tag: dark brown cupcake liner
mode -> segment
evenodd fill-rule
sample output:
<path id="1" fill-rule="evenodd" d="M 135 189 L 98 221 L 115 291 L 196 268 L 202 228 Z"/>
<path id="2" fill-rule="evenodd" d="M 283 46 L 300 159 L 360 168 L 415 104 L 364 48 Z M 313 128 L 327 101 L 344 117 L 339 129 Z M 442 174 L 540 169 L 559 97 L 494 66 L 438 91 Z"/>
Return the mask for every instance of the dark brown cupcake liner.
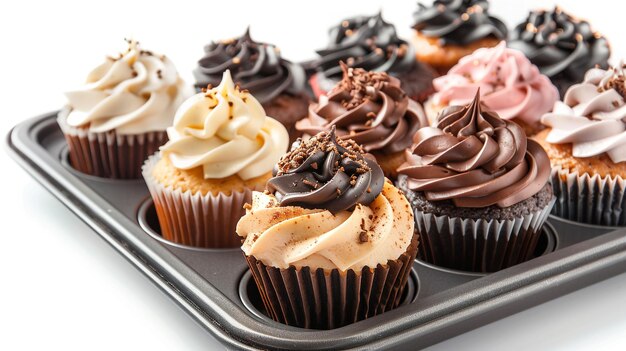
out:
<path id="1" fill-rule="evenodd" d="M 582 223 L 607 226 L 626 226 L 626 180 L 618 176 L 614 177 L 585 174 L 581 175 L 577 172 L 573 172 L 557 167 L 553 167 L 551 175 L 554 193 L 557 200 L 552 212 L 555 216 Z"/>
<path id="2" fill-rule="evenodd" d="M 70 163 L 73 168 L 85 174 L 106 178 L 121 179 L 141 179 L 141 167 L 148 156 L 158 151 L 159 147 L 168 141 L 166 131 L 156 131 L 133 135 L 126 135 L 118 134 L 114 131 L 98 133 L 91 132 L 87 129 L 76 128 L 68 125 L 65 120 L 68 112 L 61 112 L 58 117 L 57 121 L 64 135 L 68 145 Z"/>
<path id="3" fill-rule="evenodd" d="M 533 257 L 541 233 L 541 229 L 549 214 L 556 199 L 554 197 L 549 204 L 540 210 L 512 220 L 503 220 L 467 219 L 445 216 L 439 216 L 414 209 L 414 215 L 416 222 L 416 227 L 421 239 L 419 258 L 437 266 L 464 271 L 481 272 L 494 272 L 523 262 Z"/>
<path id="4" fill-rule="evenodd" d="M 359 271 L 349 270 L 342 272 L 337 269 L 328 271 L 320 268 L 302 267 L 298 269 L 292 266 L 286 269 L 268 266 L 251 256 L 245 256 L 263 301 L 268 316 L 276 321 L 287 325 L 310 329 L 331 329 L 341 327 L 382 313 L 397 307 L 401 300 L 417 252 L 418 236 L 414 235 L 409 247 L 398 259 L 388 261 L 384 266 L 380 264 L 375 268 L 365 267 Z"/>

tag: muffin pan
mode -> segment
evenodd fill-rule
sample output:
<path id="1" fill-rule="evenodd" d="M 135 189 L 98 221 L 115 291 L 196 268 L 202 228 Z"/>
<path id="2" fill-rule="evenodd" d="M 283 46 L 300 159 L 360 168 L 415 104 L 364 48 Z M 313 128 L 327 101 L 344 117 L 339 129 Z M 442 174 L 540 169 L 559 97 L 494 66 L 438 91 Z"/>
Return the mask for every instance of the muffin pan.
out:
<path id="1" fill-rule="evenodd" d="M 199 249 L 170 243 L 161 238 L 154 208 L 143 180 L 111 180 L 85 175 L 71 168 L 67 160 L 67 147 L 55 120 L 56 111 L 29 120 L 15 127 L 6 139 L 8 151 L 19 164 L 194 318 L 200 324 L 228 347 L 240 349 L 346 349 L 367 347 L 377 349 L 425 347 L 620 273 L 626 271 L 626 229 L 583 225 L 551 217 L 546 225 L 534 259 L 495 273 L 485 274 L 449 270 L 416 261 L 401 306 L 394 310 L 354 324 L 328 331 L 300 329 L 279 324 L 265 316 L 260 298 L 240 249 Z"/>

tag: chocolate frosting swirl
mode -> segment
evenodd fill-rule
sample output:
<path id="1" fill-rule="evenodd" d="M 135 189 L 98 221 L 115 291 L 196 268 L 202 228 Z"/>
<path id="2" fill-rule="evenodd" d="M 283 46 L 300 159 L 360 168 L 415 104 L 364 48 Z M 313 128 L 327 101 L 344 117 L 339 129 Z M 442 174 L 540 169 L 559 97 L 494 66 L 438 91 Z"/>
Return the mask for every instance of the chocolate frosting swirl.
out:
<path id="1" fill-rule="evenodd" d="M 404 150 L 411 145 L 414 133 L 422 126 L 427 125 L 427 119 L 420 105 L 409 98 L 400 87 L 399 80 L 382 72 L 369 72 L 360 68 L 349 68 L 342 63 L 344 74 L 343 80 L 330 92 L 327 98 L 321 98 L 319 104 L 312 104 L 309 108 L 309 117 L 296 123 L 296 128 L 306 134 L 312 135 L 335 126 L 338 134 L 342 139 L 351 139 L 363 146 L 366 152 L 377 151 L 392 153 Z"/>
<path id="2" fill-rule="evenodd" d="M 374 160 L 364 157 L 363 150 L 352 140 L 343 141 L 337 140 L 334 128 L 327 132 L 323 132 L 305 141 L 295 143 L 290 152 L 282 158 L 275 168 L 273 173 L 274 177 L 267 182 L 267 189 L 275 194 L 281 206 L 296 206 L 315 209 L 325 209 L 333 213 L 351 209 L 357 204 L 369 205 L 380 193 L 384 182 L 384 176 L 380 167 Z"/>
<path id="3" fill-rule="evenodd" d="M 512 34 L 512 40 L 508 43 L 509 47 L 520 50 L 530 59 L 533 64 L 537 65 L 541 72 L 551 78 L 560 74 L 571 83 L 581 82 L 587 70 L 597 65 L 607 69 L 610 50 L 607 40 L 597 32 L 593 32 L 588 22 L 575 19 L 557 7 L 550 11 L 536 11 L 530 12 L 526 20 L 518 25 Z"/>
<path id="4" fill-rule="evenodd" d="M 427 7 L 419 2 L 417 11 L 414 14 L 415 23 L 412 27 L 424 36 L 438 38 L 442 45 L 467 45 L 481 39 L 488 37 L 494 37 L 498 39 L 506 39 L 508 32 L 506 26 L 502 21 L 488 14 L 489 4 L 487 0 L 436 0 L 431 7 Z"/>
<path id="5" fill-rule="evenodd" d="M 343 61 L 352 67 L 359 67 L 369 70 L 388 72 L 392 74 L 410 71 L 417 63 L 416 62 L 413 48 L 397 36 L 395 27 L 384 20 L 380 12 L 375 16 L 361 16 L 345 19 L 338 25 L 329 30 L 330 41 L 327 48 L 316 51 L 321 57 L 308 64 L 326 77 L 341 77 L 342 71 L 339 62 Z"/>
<path id="6" fill-rule="evenodd" d="M 550 175 L 550 164 L 547 154 L 535 141 L 527 139 L 523 129 L 513 122 L 503 120 L 494 112 L 481 110 L 478 91 L 470 105 L 449 107 L 440 114 L 437 127 L 426 127 L 419 130 L 415 136 L 415 144 L 406 164 L 399 169 L 399 173 L 407 175 L 409 188 L 413 190 L 423 192 L 429 201 L 452 200 L 455 206 L 477 208 L 490 206 L 509 207 L 534 195 L 544 187 Z"/>
<path id="7" fill-rule="evenodd" d="M 229 70 L 235 83 L 248 90 L 263 104 L 270 101 L 282 93 L 298 94 L 303 93 L 306 79 L 303 68 L 299 65 L 286 60 L 281 57 L 279 49 L 275 46 L 270 44 L 257 42 L 252 39 L 248 28 L 242 37 L 215 42 L 205 46 L 205 56 L 198 61 L 198 67 L 193 71 L 197 88 L 204 88 L 208 85 L 217 86 L 220 82 L 224 71 Z"/>

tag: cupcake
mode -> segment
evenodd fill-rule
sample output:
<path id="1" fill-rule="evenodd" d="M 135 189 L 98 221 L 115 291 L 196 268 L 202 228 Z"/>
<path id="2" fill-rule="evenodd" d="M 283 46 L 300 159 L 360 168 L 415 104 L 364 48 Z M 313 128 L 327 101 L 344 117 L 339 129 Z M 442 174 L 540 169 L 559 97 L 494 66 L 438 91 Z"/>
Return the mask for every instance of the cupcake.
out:
<path id="1" fill-rule="evenodd" d="M 405 41 L 398 37 L 394 26 L 383 20 L 382 13 L 372 16 L 362 16 L 345 19 L 338 25 L 329 30 L 330 39 L 326 48 L 317 51 L 319 58 L 306 64 L 309 70 L 313 72 L 310 82 L 316 97 L 327 93 L 342 78 L 342 70 L 339 62 L 343 60 L 349 67 L 358 67 L 373 71 L 383 71 L 399 79 L 404 90 L 410 98 L 420 102 L 424 101 L 432 92 L 432 80 L 435 76 L 435 72 L 430 67 L 415 60 L 414 49 Z"/>
<path id="2" fill-rule="evenodd" d="M 422 259 L 439 266 L 460 270 L 480 272 L 493 272 L 522 262 L 530 258 L 535 250 L 542 226 L 547 218 L 554 203 L 553 191 L 548 181 L 550 174 L 550 162 L 546 153 L 536 142 L 527 138 L 522 128 L 513 122 L 501 119 L 495 112 L 482 110 L 478 91 L 469 105 L 449 107 L 442 111 L 436 127 L 423 127 L 416 133 L 412 150 L 407 152 L 407 161 L 399 170 L 398 186 L 405 192 L 414 210 L 417 231 L 422 242 L 420 253 Z"/>
<path id="3" fill-rule="evenodd" d="M 413 28 L 415 32 L 413 43 L 416 49 L 416 55 L 417 59 L 430 65 L 443 75 L 462 58 L 479 48 L 496 46 L 499 42 L 507 38 L 507 28 L 503 22 L 488 13 L 489 3 L 485 0 L 435 0 L 431 7 L 427 7 L 420 3 L 418 9 L 414 14 L 414 23 Z"/>
<path id="4" fill-rule="evenodd" d="M 249 92 L 238 89 L 227 70 L 218 86 L 193 96 L 184 102 L 176 113 L 173 126 L 167 129 L 169 140 L 157 153 L 149 158 L 143 168 L 143 175 L 154 202 L 163 238 L 176 243 L 197 247 L 214 248 L 237 247 L 242 242 L 235 233 L 236 223 L 244 213 L 243 205 L 251 200 L 252 190 L 261 190 L 271 175 L 272 168 L 288 148 L 288 134 L 283 125 L 266 115 L 260 103 Z"/>
<path id="5" fill-rule="evenodd" d="M 205 55 L 198 62 L 198 66 L 194 71 L 196 82 L 195 88 L 199 91 L 208 85 L 217 86 L 225 70 L 230 70 L 234 80 L 242 89 L 248 90 L 262 105 L 268 115 L 282 123 L 287 129 L 293 142 L 298 136 L 294 127 L 295 122 L 307 114 L 309 99 L 305 91 L 306 77 L 303 69 L 299 64 L 293 63 L 281 57 L 279 49 L 274 45 L 253 41 L 248 28 L 242 37 L 211 43 L 205 47 Z"/>
<path id="6" fill-rule="evenodd" d="M 105 61 L 90 72 L 87 77 L 86 84 L 77 90 L 66 92 L 68 104 L 59 114 L 57 120 L 68 144 L 70 165 L 74 168 L 89 175 L 107 178 L 132 179 L 141 177 L 141 167 L 146 158 L 167 141 L 166 129 L 172 122 L 176 109 L 189 94 L 171 61 L 163 55 L 159 55 L 140 49 L 138 41 L 127 40 L 128 50 L 114 57 L 108 56 Z"/>
<path id="7" fill-rule="evenodd" d="M 410 99 L 402 89 L 399 80 L 383 72 L 369 72 L 359 68 L 350 68 L 342 63 L 343 79 L 331 91 L 328 96 L 321 96 L 319 103 L 311 104 L 308 116 L 296 124 L 296 128 L 306 135 L 313 135 L 335 126 L 340 139 L 352 139 L 362 146 L 365 151 L 374 155 L 387 177 L 395 179 L 397 169 L 404 161 L 404 150 L 411 146 L 413 134 L 422 126 L 427 125 L 427 120 L 422 108 L 418 103 Z"/>
<path id="8" fill-rule="evenodd" d="M 606 39 L 600 34 L 592 30 L 588 22 L 575 19 L 557 7 L 551 11 L 531 11 L 525 21 L 516 26 L 507 45 L 523 52 L 540 69 L 541 73 L 547 75 L 558 88 L 562 97 L 570 86 L 581 81 L 586 71 L 596 66 L 606 69 L 608 65 L 608 59 L 610 55 L 610 48 Z"/>
<path id="9" fill-rule="evenodd" d="M 493 110 L 503 119 L 512 120 L 524 128 L 529 136 L 543 128 L 540 119 L 543 114 L 550 111 L 559 97 L 557 89 L 546 76 L 541 74 L 538 69 L 519 51 L 507 48 L 504 41 L 493 48 L 480 48 L 470 55 L 464 57 L 445 75 L 434 80 L 434 86 L 437 91 L 425 105 L 427 115 L 432 124 L 436 123 L 438 113 L 447 106 L 461 106 L 471 102 L 478 88 L 481 93 L 481 101 L 487 109 Z"/>
<path id="10" fill-rule="evenodd" d="M 237 226 L 237 232 L 244 240 L 242 248 L 268 314 L 274 320 L 288 325 L 313 329 L 332 329 L 362 320 L 397 307 L 403 294 L 417 250 L 418 240 L 410 207 L 404 195 L 384 178 L 382 171 L 375 161 L 363 154 L 364 150 L 353 141 L 338 139 L 333 129 L 294 145 L 274 168 L 274 176 L 268 181 L 266 193 L 255 192 L 251 204 Z"/>
<path id="11" fill-rule="evenodd" d="M 582 83 L 574 85 L 566 92 L 563 102 L 557 102 L 552 112 L 543 116 L 542 121 L 548 128 L 535 137 L 548 153 L 552 166 L 552 182 L 557 200 L 553 213 L 560 217 L 583 223 L 610 226 L 626 226 L 626 220 L 626 141 L 626 102 L 626 67 L 622 65 L 607 70 L 595 68 L 588 71 Z"/>

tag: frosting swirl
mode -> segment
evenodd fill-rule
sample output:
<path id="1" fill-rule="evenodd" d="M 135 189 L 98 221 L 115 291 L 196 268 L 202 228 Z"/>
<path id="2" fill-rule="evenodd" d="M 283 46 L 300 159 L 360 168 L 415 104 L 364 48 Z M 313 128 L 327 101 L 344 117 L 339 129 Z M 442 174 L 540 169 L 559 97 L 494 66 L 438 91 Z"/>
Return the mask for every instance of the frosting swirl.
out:
<path id="1" fill-rule="evenodd" d="M 329 132 L 322 132 L 305 141 L 295 144 L 291 151 L 280 160 L 273 172 L 274 177 L 267 181 L 267 189 L 275 195 L 281 206 L 297 206 L 316 209 L 325 209 L 333 213 L 353 209 L 357 204 L 368 205 L 379 195 L 384 181 L 384 176 L 380 167 L 375 161 L 364 157 L 362 149 L 352 140 L 343 141 L 337 140 L 334 128 Z"/>
<path id="2" fill-rule="evenodd" d="M 115 130 L 119 134 L 139 134 L 147 132 L 165 130 L 171 123 L 177 108 L 187 96 L 184 82 L 179 76 L 172 62 L 163 55 L 157 55 L 149 51 L 141 50 L 137 41 L 128 39 L 128 49 L 116 57 L 107 57 L 105 61 L 89 73 L 85 85 L 79 89 L 65 93 L 70 110 L 66 120 L 67 124 L 74 127 L 88 127 L 91 132 L 98 133 Z"/>
<path id="3" fill-rule="evenodd" d="M 167 129 L 169 142 L 161 148 L 163 154 L 168 156 L 175 167 L 179 169 L 189 169 L 202 166 L 205 179 L 219 179 L 237 175 L 244 180 L 254 178 L 270 172 L 274 164 L 287 149 L 289 137 L 284 126 L 266 115 L 260 103 L 250 94 L 235 87 L 228 69 L 224 74 L 220 85 L 204 93 L 197 94 L 185 101 L 177 111 L 173 126 Z"/>
<path id="4" fill-rule="evenodd" d="M 598 68 L 589 70 L 581 84 L 573 85 L 566 93 L 563 102 L 557 102 L 552 112 L 545 114 L 542 118 L 543 123 L 552 128 L 546 137 L 546 141 L 553 144 L 572 143 L 572 156 L 581 158 L 596 156 L 605 153 L 616 163 L 626 161 L 626 124 L 624 120 L 626 116 L 626 104 L 624 100 L 626 93 L 626 69 L 624 65 L 605 70 Z"/>
<path id="5" fill-rule="evenodd" d="M 413 135 L 420 126 L 427 125 L 427 120 L 421 106 L 409 98 L 400 87 L 400 83 L 397 79 L 382 72 L 368 72 L 360 68 L 349 68 L 342 63 L 344 73 L 343 80 L 329 93 L 328 97 L 321 97 L 319 104 L 312 104 L 309 108 L 309 116 L 296 124 L 297 129 L 307 134 L 312 135 L 335 126 L 338 134 L 342 139 L 351 139 L 362 145 L 366 152 L 379 151 L 387 153 L 392 153 L 404 150 L 411 145 Z"/>
<path id="6" fill-rule="evenodd" d="M 316 51 L 321 57 L 309 64 L 325 77 L 339 78 L 343 72 L 339 62 L 344 61 L 349 67 L 358 67 L 374 71 L 382 71 L 394 74 L 409 71 L 415 67 L 416 62 L 413 48 L 397 36 L 395 27 L 384 20 L 380 12 L 375 16 L 361 16 L 345 19 L 338 25 L 329 30 L 330 41 L 327 48 Z"/>
<path id="7" fill-rule="evenodd" d="M 550 175 L 550 164 L 547 154 L 535 141 L 527 139 L 523 129 L 513 122 L 501 119 L 494 112 L 481 110 L 478 91 L 470 105 L 448 107 L 440 115 L 437 127 L 426 127 L 419 130 L 415 136 L 415 145 L 404 166 L 399 169 L 399 173 L 407 175 L 409 189 L 422 192 L 429 201 L 451 200 L 455 206 L 477 208 L 491 206 L 508 207 L 524 200 L 539 192 L 545 185 Z"/>
<path id="8" fill-rule="evenodd" d="M 286 268 L 290 266 L 329 270 L 336 269 L 343 271 L 350 269 L 358 272 L 364 267 L 375 267 L 379 264 L 384 264 L 401 256 L 408 249 L 414 234 L 414 222 L 409 203 L 401 192 L 389 183 L 385 183 L 381 193 L 368 205 L 358 203 L 352 212 L 342 211 L 334 214 L 326 210 L 318 209 L 310 209 L 294 206 L 280 207 L 276 198 L 272 195 L 254 192 L 252 206 L 238 223 L 236 232 L 245 239 L 242 249 L 246 255 L 253 256 L 267 265 L 280 268 Z"/>
<path id="9" fill-rule="evenodd" d="M 550 110 L 559 97 L 557 89 L 545 75 L 540 74 L 538 69 L 519 51 L 507 48 L 504 41 L 495 47 L 478 49 L 470 55 L 461 58 L 458 64 L 451 68 L 447 75 L 434 79 L 433 84 L 437 92 L 433 97 L 434 104 L 443 105 L 464 105 L 471 102 L 478 87 L 481 92 L 481 101 L 487 108 L 497 112 L 500 117 L 505 119 L 518 118 L 531 124 L 538 122 L 542 115 Z"/>
<path id="10" fill-rule="evenodd" d="M 205 87 L 209 84 L 215 86 L 219 83 L 224 70 L 230 70 L 235 82 L 252 93 L 258 101 L 263 104 L 267 103 L 282 93 L 299 94 L 304 91 L 305 83 L 305 76 L 303 68 L 299 65 L 286 60 L 281 57 L 279 49 L 273 45 L 252 40 L 248 28 L 242 37 L 215 42 L 204 47 L 205 55 L 198 62 L 198 67 L 193 71 L 196 81 L 196 87 L 201 88 Z"/>
<path id="11" fill-rule="evenodd" d="M 559 75 L 571 83 L 581 82 L 587 70 L 597 65 L 607 69 L 610 50 L 607 40 L 597 32 L 593 32 L 588 22 L 575 19 L 557 7 L 550 11 L 531 11 L 525 21 L 517 25 L 512 35 L 512 40 L 508 43 L 509 47 L 522 51 L 534 64 L 538 66 L 541 72 L 551 78 Z"/>
<path id="12" fill-rule="evenodd" d="M 484 0 L 436 0 L 431 7 L 427 7 L 419 2 L 417 11 L 413 14 L 415 23 L 412 27 L 424 36 L 438 38 L 442 45 L 466 45 L 488 37 L 494 37 L 498 39 L 506 39 L 508 31 L 505 24 L 501 21 L 488 13 L 489 5 L 488 1 Z"/>

